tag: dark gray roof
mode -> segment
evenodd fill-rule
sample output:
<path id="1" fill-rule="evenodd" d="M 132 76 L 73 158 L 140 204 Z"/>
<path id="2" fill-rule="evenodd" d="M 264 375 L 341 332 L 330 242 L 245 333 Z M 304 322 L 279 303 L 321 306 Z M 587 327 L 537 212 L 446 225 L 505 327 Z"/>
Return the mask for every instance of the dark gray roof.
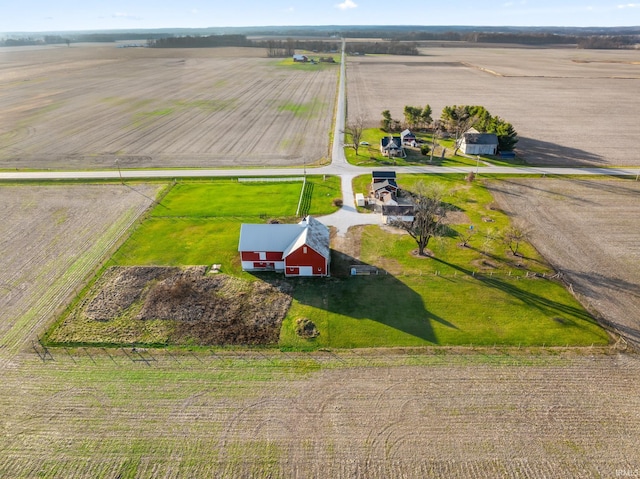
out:
<path id="1" fill-rule="evenodd" d="M 401 137 L 404 138 L 408 136 L 415 138 L 415 134 L 408 129 L 405 129 L 405 130 L 401 132 Z"/>
<path id="2" fill-rule="evenodd" d="M 377 171 L 372 171 L 372 178 L 374 181 L 377 180 L 385 180 L 383 179 L 395 180 L 396 178 L 396 172 L 394 171 L 389 170 L 385 171 L 379 170 Z"/>
<path id="3" fill-rule="evenodd" d="M 395 137 L 391 138 L 387 137 L 383 137 L 382 139 L 381 137 L 381 146 L 384 148 L 395 148 L 400 149 L 401 147 L 401 138 L 399 137 Z"/>
<path id="4" fill-rule="evenodd" d="M 498 145 L 498 139 L 496 135 L 491 133 L 475 133 L 469 132 L 464 134 L 464 140 L 466 144 L 491 145 Z"/>

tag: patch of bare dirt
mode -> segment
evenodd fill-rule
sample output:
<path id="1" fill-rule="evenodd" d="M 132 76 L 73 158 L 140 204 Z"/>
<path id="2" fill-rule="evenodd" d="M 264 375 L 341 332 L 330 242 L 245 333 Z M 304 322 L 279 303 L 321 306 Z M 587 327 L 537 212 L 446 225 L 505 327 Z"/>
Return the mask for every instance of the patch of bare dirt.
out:
<path id="1" fill-rule="evenodd" d="M 454 225 L 465 224 L 470 224 L 471 222 L 467 214 L 463 211 L 447 211 L 445 217 L 444 224 Z"/>
<path id="2" fill-rule="evenodd" d="M 189 342 L 205 345 L 240 344 L 268 344 L 277 342 L 281 324 L 291 304 L 291 287 L 283 281 L 271 284 L 260 281 L 248 282 L 221 274 L 207 275 L 204 265 L 186 268 L 156 267 L 113 267 L 105 275 L 105 280 L 100 283 L 98 292 L 87 305 L 85 312 L 88 317 L 102 321 L 108 321 L 128 312 L 136 303 L 141 302 L 140 310 L 132 316 L 131 321 L 163 320 L 176 322 L 170 341 L 177 344 Z"/>

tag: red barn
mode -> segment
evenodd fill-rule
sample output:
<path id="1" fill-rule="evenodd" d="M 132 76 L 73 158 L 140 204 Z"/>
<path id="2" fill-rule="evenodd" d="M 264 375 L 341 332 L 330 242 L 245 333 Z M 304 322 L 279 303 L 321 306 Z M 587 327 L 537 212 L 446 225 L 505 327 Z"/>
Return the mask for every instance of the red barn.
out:
<path id="1" fill-rule="evenodd" d="M 329 236 L 328 227 L 309 216 L 297 224 L 242 224 L 238 249 L 240 253 L 242 267 L 243 271 L 273 271 L 282 272 L 287 276 L 328 276 L 330 259 Z"/>

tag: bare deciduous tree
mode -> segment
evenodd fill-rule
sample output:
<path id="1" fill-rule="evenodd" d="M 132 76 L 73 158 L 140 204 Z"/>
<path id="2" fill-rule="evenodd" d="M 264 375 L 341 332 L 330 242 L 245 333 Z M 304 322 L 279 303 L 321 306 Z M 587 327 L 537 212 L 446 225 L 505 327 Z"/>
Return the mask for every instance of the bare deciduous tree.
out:
<path id="1" fill-rule="evenodd" d="M 502 236 L 502 240 L 507 246 L 514 256 L 518 256 L 518 250 L 521 242 L 524 241 L 526 235 L 523 230 L 515 226 L 510 226 L 503 232 Z"/>
<path id="2" fill-rule="evenodd" d="M 391 224 L 404 230 L 417 242 L 419 255 L 425 256 L 425 250 L 431 238 L 442 234 L 446 212 L 446 207 L 442 201 L 444 193 L 444 188 L 438 184 L 426 184 L 419 181 L 410 195 L 415 207 L 414 214 L 414 218 L 413 222 L 395 221 Z"/>
<path id="3" fill-rule="evenodd" d="M 342 132 L 350 137 L 352 142 L 351 146 L 355 151 L 356 155 L 358 155 L 358 151 L 362 137 L 363 131 L 366 124 L 365 118 L 361 116 L 357 116 L 354 120 L 350 121 L 345 125 L 345 130 Z"/>
<path id="4" fill-rule="evenodd" d="M 455 139 L 454 156 L 456 155 L 461 145 L 462 137 L 478 120 L 478 118 L 470 113 L 467 107 L 454 105 L 453 107 L 444 107 L 441 118 L 448 132 L 452 133 Z"/>

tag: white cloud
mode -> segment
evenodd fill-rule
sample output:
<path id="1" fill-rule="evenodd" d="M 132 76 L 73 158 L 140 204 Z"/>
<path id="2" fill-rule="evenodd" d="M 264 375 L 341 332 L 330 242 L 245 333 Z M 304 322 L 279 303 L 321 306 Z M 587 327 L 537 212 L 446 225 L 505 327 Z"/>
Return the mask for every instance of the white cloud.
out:
<path id="1" fill-rule="evenodd" d="M 627 3 L 629 4 L 624 4 L 618 5 L 619 10 L 620 9 L 631 8 L 640 8 L 640 4 L 636 3 Z"/>
<path id="2" fill-rule="evenodd" d="M 194 14 L 198 14 L 199 12 L 199 10 L 194 8 L 195 9 L 191 9 L 190 12 L 190 13 Z"/>
<path id="3" fill-rule="evenodd" d="M 336 7 L 342 10 L 357 8 L 358 5 L 352 0 L 343 0 L 345 1 L 341 3 L 336 5 Z"/>
<path id="4" fill-rule="evenodd" d="M 284 10 L 285 13 L 293 13 L 295 9 L 293 8 L 295 7 L 289 7 Z"/>

